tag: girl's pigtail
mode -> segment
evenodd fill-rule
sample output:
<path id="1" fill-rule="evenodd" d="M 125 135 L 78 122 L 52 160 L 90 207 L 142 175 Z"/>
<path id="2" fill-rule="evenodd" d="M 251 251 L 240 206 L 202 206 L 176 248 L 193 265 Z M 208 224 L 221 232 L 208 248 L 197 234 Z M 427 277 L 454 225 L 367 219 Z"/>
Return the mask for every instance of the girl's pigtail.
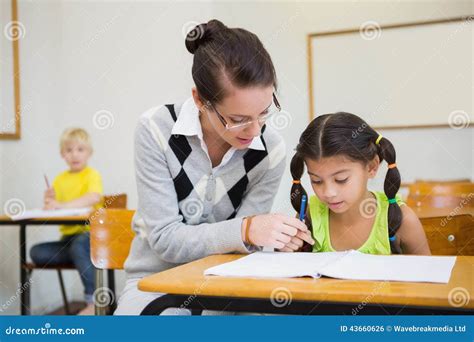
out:
<path id="1" fill-rule="evenodd" d="M 303 174 L 304 168 L 304 160 L 299 153 L 296 153 L 291 160 L 290 169 L 293 179 L 293 183 L 291 189 L 290 197 L 292 206 L 298 214 L 300 211 L 302 195 L 306 195 L 308 200 L 307 194 L 304 188 L 301 183 L 301 178 Z"/>
<path id="2" fill-rule="evenodd" d="M 303 174 L 304 168 L 304 160 L 302 156 L 297 152 L 293 157 L 291 161 L 290 168 L 293 180 L 290 196 L 292 206 L 296 211 L 298 215 L 301 208 L 301 202 L 303 195 L 306 195 L 307 201 L 306 211 L 308 211 L 309 203 L 309 199 L 305 190 L 301 183 L 301 178 Z M 305 242 L 300 250 L 302 252 L 312 252 L 312 246 Z M 305 224 L 311 232 L 311 223 L 309 219 L 308 215 L 305 215 Z"/>
<path id="3" fill-rule="evenodd" d="M 392 253 L 397 254 L 401 254 L 400 243 L 397 244 L 395 235 L 402 222 L 402 214 L 401 209 L 395 198 L 399 190 L 401 182 L 400 174 L 396 164 L 396 155 L 395 148 L 389 140 L 379 135 L 376 141 L 376 144 L 378 148 L 378 153 L 381 161 L 384 160 L 388 163 L 388 169 L 384 183 L 384 191 L 389 201 L 388 216 L 389 239 Z"/>

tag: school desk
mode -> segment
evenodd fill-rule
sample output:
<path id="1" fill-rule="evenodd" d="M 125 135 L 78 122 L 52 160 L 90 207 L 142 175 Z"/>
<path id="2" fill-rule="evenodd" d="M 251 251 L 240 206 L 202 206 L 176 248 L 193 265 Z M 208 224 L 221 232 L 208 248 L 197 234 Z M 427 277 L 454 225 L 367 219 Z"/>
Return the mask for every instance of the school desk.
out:
<path id="1" fill-rule="evenodd" d="M 141 315 L 153 315 L 161 313 L 165 308 L 189 308 L 193 314 L 199 314 L 202 309 L 235 312 L 250 312 L 311 315 L 344 314 L 372 314 L 474 314 L 474 256 L 458 256 L 448 284 L 344 280 L 323 277 L 318 279 L 306 278 L 284 278 L 274 279 L 204 276 L 203 272 L 207 268 L 238 259 L 244 256 L 228 254 L 211 256 L 146 277 L 139 281 L 138 288 L 143 291 L 167 293 L 151 302 L 143 311 Z"/>
<path id="2" fill-rule="evenodd" d="M 5 225 L 12 226 L 16 225 L 20 227 L 19 249 L 20 251 L 20 289 L 22 289 L 20 299 L 20 307 L 22 315 L 28 315 L 30 312 L 30 287 L 28 283 L 28 276 L 26 250 L 26 226 L 31 225 L 84 225 L 88 224 L 88 216 L 75 216 L 55 217 L 51 217 L 31 219 L 12 221 L 10 217 L 4 215 L 0 215 L 0 225 Z"/>

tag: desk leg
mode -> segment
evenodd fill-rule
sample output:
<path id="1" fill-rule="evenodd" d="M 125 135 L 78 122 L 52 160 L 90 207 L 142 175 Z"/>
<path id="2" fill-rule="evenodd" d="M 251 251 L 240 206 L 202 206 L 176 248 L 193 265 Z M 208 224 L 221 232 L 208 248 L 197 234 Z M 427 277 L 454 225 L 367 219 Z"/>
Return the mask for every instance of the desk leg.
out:
<path id="1" fill-rule="evenodd" d="M 26 224 L 22 223 L 20 226 L 20 239 L 19 243 L 20 251 L 20 291 L 21 295 L 20 299 L 21 315 L 30 315 L 30 294 L 29 271 L 25 268 L 27 259 L 26 256 Z"/>

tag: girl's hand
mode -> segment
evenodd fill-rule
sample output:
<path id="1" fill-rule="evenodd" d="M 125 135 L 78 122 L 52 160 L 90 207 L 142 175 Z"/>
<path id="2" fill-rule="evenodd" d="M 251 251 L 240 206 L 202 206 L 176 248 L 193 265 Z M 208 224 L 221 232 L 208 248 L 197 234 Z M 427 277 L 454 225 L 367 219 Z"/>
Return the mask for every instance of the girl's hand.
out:
<path id="1" fill-rule="evenodd" d="M 281 252 L 302 252 L 303 250 L 304 242 L 307 242 L 306 247 L 304 251 L 308 251 L 309 247 L 312 251 L 312 246 L 315 242 L 311 235 L 311 233 L 309 230 L 306 232 L 298 231 L 297 235 L 294 237 L 292 237 L 291 241 L 285 245 L 285 247 L 278 249 L 277 250 Z M 312 242 L 308 242 L 308 240 L 310 241 Z"/>
<path id="2" fill-rule="evenodd" d="M 253 217 L 248 234 L 251 243 L 258 246 L 274 248 L 284 251 L 293 251 L 299 249 L 303 244 L 304 240 L 313 246 L 314 242 L 308 229 L 304 223 L 295 218 L 280 214 L 264 214 Z M 242 235 L 244 236 L 247 220 L 244 220 L 242 226 Z"/>

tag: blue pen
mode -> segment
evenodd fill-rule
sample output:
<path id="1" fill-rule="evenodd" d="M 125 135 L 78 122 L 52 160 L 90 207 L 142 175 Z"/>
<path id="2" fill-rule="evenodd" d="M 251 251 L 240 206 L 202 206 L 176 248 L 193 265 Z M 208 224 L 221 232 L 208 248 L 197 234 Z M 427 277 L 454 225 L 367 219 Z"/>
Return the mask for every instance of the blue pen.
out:
<path id="1" fill-rule="evenodd" d="M 300 221 L 304 221 L 305 217 L 305 213 L 306 207 L 307 199 L 306 195 L 303 195 L 302 197 L 299 216 Z"/>

